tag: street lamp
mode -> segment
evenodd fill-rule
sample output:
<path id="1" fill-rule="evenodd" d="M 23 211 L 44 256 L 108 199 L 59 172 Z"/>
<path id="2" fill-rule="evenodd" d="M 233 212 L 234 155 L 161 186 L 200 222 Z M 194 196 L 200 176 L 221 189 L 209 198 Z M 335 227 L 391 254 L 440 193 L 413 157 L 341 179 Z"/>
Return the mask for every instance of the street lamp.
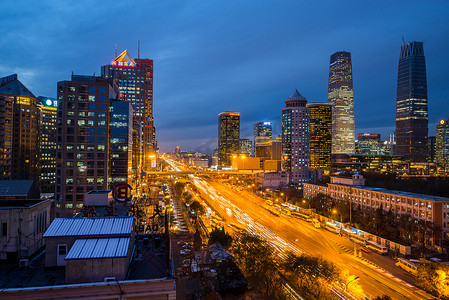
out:
<path id="1" fill-rule="evenodd" d="M 337 211 L 338 210 L 333 210 L 332 213 L 334 214 L 338 213 L 340 216 L 340 223 L 342 223 L 342 214 Z"/>
<path id="2" fill-rule="evenodd" d="M 307 201 L 308 205 L 308 209 L 310 210 L 310 202 L 305 200 L 304 198 L 302 201 L 303 204 L 304 202 L 304 205 Z"/>
<path id="3" fill-rule="evenodd" d="M 357 277 L 356 277 L 348 282 L 347 284 L 346 282 L 346 288 L 345 289 L 347 290 L 349 284 L 354 281 L 360 278 L 359 277 L 358 275 Z"/>

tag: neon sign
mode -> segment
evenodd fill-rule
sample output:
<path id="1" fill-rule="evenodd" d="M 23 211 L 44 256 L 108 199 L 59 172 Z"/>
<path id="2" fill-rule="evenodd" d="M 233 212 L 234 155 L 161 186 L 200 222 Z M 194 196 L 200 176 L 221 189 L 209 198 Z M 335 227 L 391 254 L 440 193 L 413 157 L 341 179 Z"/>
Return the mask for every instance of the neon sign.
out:
<path id="1" fill-rule="evenodd" d="M 125 61 L 117 61 L 113 60 L 112 62 L 111 60 L 111 65 L 115 66 L 130 67 L 135 67 L 136 65 L 136 63 L 135 62 Z"/>

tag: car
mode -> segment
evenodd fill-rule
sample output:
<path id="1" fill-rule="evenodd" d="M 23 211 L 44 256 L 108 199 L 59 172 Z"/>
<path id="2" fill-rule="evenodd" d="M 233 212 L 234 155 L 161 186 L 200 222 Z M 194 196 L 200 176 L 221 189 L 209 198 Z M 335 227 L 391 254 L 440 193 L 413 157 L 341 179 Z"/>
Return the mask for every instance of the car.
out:
<path id="1" fill-rule="evenodd" d="M 181 241 L 177 243 L 177 245 L 182 246 L 188 244 L 186 242 L 182 241 Z"/>
<path id="2" fill-rule="evenodd" d="M 362 247 L 361 250 L 362 251 L 366 253 L 370 253 L 371 251 L 366 247 Z"/>
<path id="3" fill-rule="evenodd" d="M 190 253 L 190 250 L 186 249 L 182 250 L 180 252 L 181 255 L 186 255 Z"/>

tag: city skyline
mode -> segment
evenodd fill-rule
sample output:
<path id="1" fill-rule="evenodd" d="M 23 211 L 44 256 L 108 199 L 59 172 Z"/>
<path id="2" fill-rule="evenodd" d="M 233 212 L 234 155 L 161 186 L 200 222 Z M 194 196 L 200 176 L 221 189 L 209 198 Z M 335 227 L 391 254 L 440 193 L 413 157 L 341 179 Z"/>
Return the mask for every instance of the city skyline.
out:
<path id="1" fill-rule="evenodd" d="M 281 121 L 280 113 L 286 95 L 296 88 L 312 102 L 327 102 L 328 57 L 336 51 L 349 51 L 352 55 L 355 109 L 355 133 L 381 133 L 384 140 L 394 129 L 398 49 L 405 41 L 423 41 L 426 52 L 429 110 L 429 135 L 435 135 L 436 124 L 442 119 L 447 119 L 447 111 L 441 108 L 446 104 L 448 58 L 443 52 L 448 42 L 440 37 L 447 33 L 446 18 L 447 4 L 423 3 L 390 3 L 386 6 L 360 4 L 353 1 L 342 5 L 329 3 L 324 9 L 301 3 L 285 3 L 276 6 L 260 4 L 254 6 L 242 3 L 225 5 L 197 2 L 191 5 L 155 4 L 146 9 L 125 13 L 127 6 L 125 2 L 109 5 L 108 20 L 99 22 L 102 11 L 86 1 L 78 7 L 71 7 L 44 1 L 33 6 L 7 1 L 1 4 L 2 27 L 9 28 L 8 34 L 2 37 L 2 59 L 0 63 L 0 78 L 17 72 L 21 82 L 37 95 L 56 96 L 56 82 L 69 79 L 72 70 L 75 74 L 100 75 L 100 65 L 109 64 L 114 57 L 116 43 L 119 53 L 127 49 L 131 56 L 138 57 L 137 40 L 141 40 L 140 57 L 154 60 L 154 113 L 160 152 L 171 151 L 177 144 L 186 149 L 211 152 L 217 145 L 216 130 L 216 115 L 222 111 L 239 111 L 241 115 L 241 138 L 252 138 L 252 125 L 258 121 L 272 121 L 274 137 L 280 133 Z M 331 21 L 336 9 L 345 10 L 348 18 L 343 17 L 336 23 Z M 24 21 L 33 17 L 33 27 Z M 148 22 L 139 26 L 143 15 Z M 378 92 L 372 93 L 373 82 Z M 301 17 L 301 25 L 294 20 Z M 170 13 L 170 20 L 164 17 Z"/>

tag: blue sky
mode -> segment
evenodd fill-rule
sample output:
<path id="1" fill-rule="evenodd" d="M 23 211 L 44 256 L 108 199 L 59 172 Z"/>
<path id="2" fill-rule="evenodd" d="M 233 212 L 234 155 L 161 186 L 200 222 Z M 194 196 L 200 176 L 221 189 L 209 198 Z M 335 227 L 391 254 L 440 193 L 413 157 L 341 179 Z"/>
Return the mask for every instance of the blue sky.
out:
<path id="1" fill-rule="evenodd" d="M 17 1 L 2 0 L 0 6 L 0 76 L 18 73 L 21 81 L 36 95 L 56 96 L 56 82 L 69 79 L 72 71 L 76 74 L 100 74 L 100 67 L 113 59 L 116 43 L 120 52 L 127 48 L 132 56 L 137 57 L 137 40 L 141 41 L 141 58 L 154 59 L 154 115 L 161 152 L 170 151 L 177 145 L 189 150 L 211 151 L 216 146 L 218 113 L 229 110 L 241 112 L 241 137 L 251 137 L 253 124 L 258 121 L 273 121 L 275 133 L 280 133 L 280 115 L 285 100 L 296 88 L 311 102 L 326 102 L 329 56 L 336 51 L 352 52 L 356 133 L 381 133 L 383 139 L 394 130 L 397 65 L 402 36 L 407 41 L 423 41 L 427 66 L 429 109 L 429 134 L 434 135 L 436 122 L 449 117 L 449 17 L 449 2 L 441 1 L 167 1 Z"/>

